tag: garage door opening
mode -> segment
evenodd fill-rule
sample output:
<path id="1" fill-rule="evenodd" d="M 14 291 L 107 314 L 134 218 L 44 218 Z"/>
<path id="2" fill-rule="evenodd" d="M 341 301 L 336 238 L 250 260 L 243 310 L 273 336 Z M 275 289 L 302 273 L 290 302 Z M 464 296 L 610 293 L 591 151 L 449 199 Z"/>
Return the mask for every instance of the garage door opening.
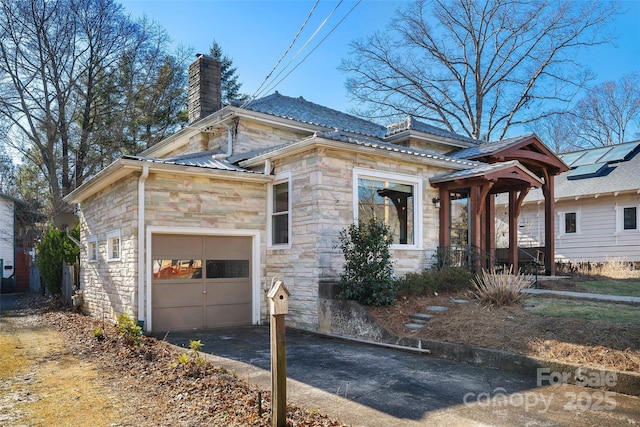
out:
<path id="1" fill-rule="evenodd" d="M 152 238 L 152 316 L 154 332 L 213 328 L 233 326 L 250 325 L 252 321 L 252 237 L 154 234 Z"/>

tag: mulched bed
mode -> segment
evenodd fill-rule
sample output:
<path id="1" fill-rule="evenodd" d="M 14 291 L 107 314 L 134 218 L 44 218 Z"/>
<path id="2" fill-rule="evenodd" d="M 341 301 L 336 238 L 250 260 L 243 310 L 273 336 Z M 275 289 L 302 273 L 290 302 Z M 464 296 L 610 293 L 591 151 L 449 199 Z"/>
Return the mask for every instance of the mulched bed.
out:
<path id="1" fill-rule="evenodd" d="M 480 305 L 463 293 L 457 294 L 404 298 L 396 302 L 393 306 L 371 308 L 371 314 L 388 330 L 396 335 L 425 338 L 497 349 L 553 360 L 557 360 L 589 366 L 625 371 L 640 372 L 640 326 L 631 324 L 548 317 L 528 313 L 520 305 L 490 308 Z M 413 332 L 404 326 L 409 321 L 409 314 L 420 312 L 429 305 L 442 305 L 450 307 L 448 311 L 435 315 L 423 329 Z M 451 298 L 468 298 L 470 302 L 463 304 L 452 303 Z"/>

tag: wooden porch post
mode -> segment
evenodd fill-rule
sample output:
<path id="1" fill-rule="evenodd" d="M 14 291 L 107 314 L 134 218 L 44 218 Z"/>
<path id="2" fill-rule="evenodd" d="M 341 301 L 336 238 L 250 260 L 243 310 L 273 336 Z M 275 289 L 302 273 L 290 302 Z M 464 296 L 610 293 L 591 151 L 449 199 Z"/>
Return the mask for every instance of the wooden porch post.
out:
<path id="1" fill-rule="evenodd" d="M 492 269 L 495 265 L 495 198 L 493 194 L 489 194 L 486 196 L 485 209 L 485 217 L 486 239 L 485 245 L 488 256 L 487 268 Z"/>
<path id="2" fill-rule="evenodd" d="M 517 204 L 517 192 L 514 190 L 509 190 L 509 212 L 508 216 L 509 232 L 509 238 L 508 261 L 513 267 L 513 269 L 516 273 L 518 269 L 518 250 L 517 227 L 517 215 L 518 211 Z"/>
<path id="3" fill-rule="evenodd" d="M 440 227 L 439 232 L 439 237 L 440 247 L 444 249 L 450 247 L 450 223 L 451 217 L 450 213 L 451 211 L 450 196 L 449 191 L 442 188 L 440 188 L 440 194 L 439 192 L 440 202 L 439 223 Z"/>
<path id="4" fill-rule="evenodd" d="M 479 252 L 473 261 L 474 267 L 476 271 L 480 271 L 481 265 L 481 259 L 480 257 L 482 249 L 481 220 L 481 186 L 475 185 L 470 187 L 470 203 L 469 210 L 470 232 L 470 242 L 471 254 L 474 250 Z"/>
<path id="5" fill-rule="evenodd" d="M 544 168 L 544 177 L 545 181 L 543 185 L 543 192 L 545 199 L 545 274 L 549 276 L 555 275 L 555 220 L 554 215 L 555 207 L 554 177 Z"/>

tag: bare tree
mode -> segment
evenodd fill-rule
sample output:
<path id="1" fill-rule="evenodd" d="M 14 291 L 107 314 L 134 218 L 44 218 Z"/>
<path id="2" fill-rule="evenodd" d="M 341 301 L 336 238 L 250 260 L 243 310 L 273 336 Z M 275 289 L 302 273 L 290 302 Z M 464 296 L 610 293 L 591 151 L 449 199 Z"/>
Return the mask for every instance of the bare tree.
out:
<path id="1" fill-rule="evenodd" d="M 543 118 L 535 122 L 527 124 L 526 128 L 535 133 L 547 144 L 550 149 L 557 153 L 562 153 L 574 150 L 580 148 L 576 143 L 572 130 L 572 124 L 569 115 L 565 113 L 558 113 Z"/>
<path id="2" fill-rule="evenodd" d="M 626 142 L 628 137 L 635 138 L 640 137 L 640 72 L 636 72 L 624 76 L 619 82 L 609 81 L 601 84 L 588 91 L 585 97 L 579 100 L 574 108 L 568 112 L 572 133 L 570 137 L 575 145 L 582 148 L 612 145 Z"/>
<path id="3" fill-rule="evenodd" d="M 154 96 L 144 91 L 155 86 L 160 91 L 172 85 L 171 75 L 182 79 L 186 72 L 176 72 L 179 66 L 164 50 L 168 40 L 167 34 L 148 22 L 133 22 L 122 12 L 122 7 L 112 0 L 0 0 L 0 122 L 10 128 L 7 141 L 23 155 L 25 161 L 38 168 L 38 174 L 46 179 L 52 211 L 64 208 L 63 197 L 102 167 L 123 152 L 136 151 L 141 143 L 148 144 L 143 138 L 156 139 L 176 123 L 179 107 L 167 112 L 166 127 L 158 126 L 159 132 L 139 130 L 150 123 L 159 123 L 160 119 L 153 114 L 165 106 L 165 100 L 146 102 Z M 179 103 L 184 91 L 170 92 L 171 102 Z M 160 75 L 170 81 L 167 85 L 160 84 Z"/>
<path id="4" fill-rule="evenodd" d="M 341 69 L 350 74 L 346 86 L 353 99 L 363 102 L 368 109 L 358 112 L 372 119 L 411 115 L 441 127 L 479 139 L 502 139 L 510 127 L 527 123 L 554 112 L 542 108 L 543 104 L 569 102 L 590 76 L 590 72 L 575 62 L 575 55 L 579 49 L 609 42 L 612 37 L 603 31 L 618 9 L 617 3 L 592 1 L 577 2 L 542 0 L 438 0 L 427 2 L 421 0 L 398 12 L 385 32 L 377 32 L 366 39 L 352 42 L 351 59 L 342 60 Z"/>

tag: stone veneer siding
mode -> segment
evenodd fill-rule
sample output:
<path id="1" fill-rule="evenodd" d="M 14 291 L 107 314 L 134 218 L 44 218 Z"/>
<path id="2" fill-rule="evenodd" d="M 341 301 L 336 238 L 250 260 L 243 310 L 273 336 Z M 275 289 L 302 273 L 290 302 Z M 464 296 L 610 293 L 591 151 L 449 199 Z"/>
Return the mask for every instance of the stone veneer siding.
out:
<path id="1" fill-rule="evenodd" d="M 266 277 L 277 276 L 283 280 L 291 293 L 288 321 L 291 326 L 305 329 L 318 330 L 318 285 L 321 280 L 338 280 L 344 263 L 342 252 L 337 246 L 339 242 L 339 232 L 353 221 L 353 168 L 361 168 L 381 172 L 398 173 L 422 178 L 422 249 L 392 250 L 396 275 L 401 275 L 411 271 L 419 271 L 431 265 L 433 254 L 438 246 L 439 230 L 438 211 L 430 201 L 438 191 L 429 185 L 428 178 L 445 171 L 441 168 L 396 160 L 388 157 L 340 151 L 335 149 L 317 148 L 274 163 L 275 173 L 290 172 L 292 177 L 292 237 L 291 248 L 279 249 L 267 249 L 266 268 Z"/>
<path id="2" fill-rule="evenodd" d="M 137 173 L 112 185 L 82 202 L 81 207 L 81 241 L 86 242 L 87 237 L 96 237 L 98 245 L 98 261 L 88 262 L 86 249 L 81 251 L 80 287 L 83 292 L 83 311 L 92 316 L 107 320 L 114 320 L 117 315 L 124 313 L 137 316 L 137 237 Z M 121 257 L 119 261 L 107 261 L 107 233 L 120 230 Z"/>

